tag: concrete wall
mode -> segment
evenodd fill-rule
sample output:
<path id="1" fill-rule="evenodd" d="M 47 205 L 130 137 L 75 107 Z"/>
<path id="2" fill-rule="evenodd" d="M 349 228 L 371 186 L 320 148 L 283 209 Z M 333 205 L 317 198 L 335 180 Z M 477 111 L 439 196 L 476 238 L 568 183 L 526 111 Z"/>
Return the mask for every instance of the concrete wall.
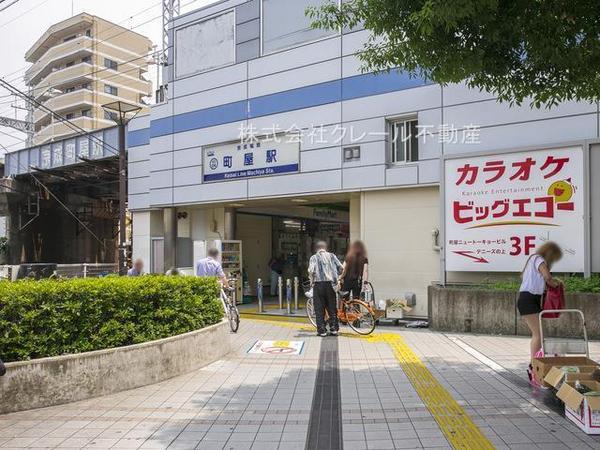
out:
<path id="1" fill-rule="evenodd" d="M 466 332 L 489 334 L 522 335 L 526 336 L 530 334 L 524 322 L 520 317 L 516 308 L 517 292 L 478 289 L 463 287 L 448 287 L 428 286 L 430 328 L 437 331 Z M 588 335 L 589 339 L 600 339 L 600 323 L 597 319 L 600 315 L 600 294 L 566 293 L 566 309 L 579 309 L 585 314 Z M 582 325 L 579 316 L 572 314 L 563 314 L 560 318 L 544 320 L 544 333 L 550 337 L 582 337 Z"/>
<path id="2" fill-rule="evenodd" d="M 370 277 L 374 286 L 377 300 L 400 297 L 406 292 L 416 293 L 417 303 L 410 315 L 427 316 L 427 285 L 439 278 L 439 255 L 432 247 L 431 231 L 439 226 L 438 187 L 422 188 L 389 190 L 363 193 L 361 209 L 362 214 L 361 227 L 361 236 L 368 246 L 370 266 Z"/>
<path id="3" fill-rule="evenodd" d="M 222 357 L 230 351 L 229 327 L 226 321 L 194 332 L 156 341 L 119 348 L 7 364 L 7 374 L 0 378 L 0 414 L 61 404 L 109 394 L 159 382 L 200 368 Z"/>

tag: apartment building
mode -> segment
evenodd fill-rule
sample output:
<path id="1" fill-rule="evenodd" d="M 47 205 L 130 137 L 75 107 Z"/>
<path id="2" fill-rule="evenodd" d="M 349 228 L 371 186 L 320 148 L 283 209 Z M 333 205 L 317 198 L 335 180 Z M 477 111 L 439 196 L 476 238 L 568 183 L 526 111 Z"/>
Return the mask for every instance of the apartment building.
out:
<path id="1" fill-rule="evenodd" d="M 102 109 L 101 105 L 119 100 L 138 105 L 147 110 L 147 101 L 152 92 L 151 82 L 146 79 L 152 44 L 148 38 L 118 25 L 87 13 L 82 13 L 50 26 L 26 53 L 25 59 L 32 64 L 26 72 L 25 79 L 35 99 L 88 132 L 115 125 L 109 114 Z M 38 145 L 64 138 L 75 133 L 73 129 L 43 108 L 36 108 L 33 112 L 34 133 L 33 144 Z"/>

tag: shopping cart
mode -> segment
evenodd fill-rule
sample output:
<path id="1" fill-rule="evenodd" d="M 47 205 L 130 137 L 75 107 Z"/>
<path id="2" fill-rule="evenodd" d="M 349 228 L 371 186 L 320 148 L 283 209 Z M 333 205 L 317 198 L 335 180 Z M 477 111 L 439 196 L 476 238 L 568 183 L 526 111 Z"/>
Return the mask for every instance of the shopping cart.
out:
<path id="1" fill-rule="evenodd" d="M 539 315 L 540 333 L 543 356 L 567 356 L 584 355 L 589 359 L 589 348 L 585 317 L 582 311 L 577 309 L 564 309 L 560 310 L 544 310 Z M 546 337 L 543 330 L 543 321 L 544 315 L 556 314 L 557 313 L 562 315 L 569 314 L 577 315 L 581 318 L 582 332 L 582 338 L 568 338 Z"/>

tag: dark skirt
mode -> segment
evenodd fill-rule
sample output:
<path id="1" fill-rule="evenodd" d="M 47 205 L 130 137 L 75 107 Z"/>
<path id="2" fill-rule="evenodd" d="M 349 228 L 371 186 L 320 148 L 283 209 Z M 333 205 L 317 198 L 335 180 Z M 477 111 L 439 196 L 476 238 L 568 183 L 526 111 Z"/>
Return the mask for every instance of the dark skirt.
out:
<path id="1" fill-rule="evenodd" d="M 526 291 L 519 292 L 517 308 L 521 316 L 533 314 L 539 314 L 542 310 L 542 295 L 537 295 Z"/>

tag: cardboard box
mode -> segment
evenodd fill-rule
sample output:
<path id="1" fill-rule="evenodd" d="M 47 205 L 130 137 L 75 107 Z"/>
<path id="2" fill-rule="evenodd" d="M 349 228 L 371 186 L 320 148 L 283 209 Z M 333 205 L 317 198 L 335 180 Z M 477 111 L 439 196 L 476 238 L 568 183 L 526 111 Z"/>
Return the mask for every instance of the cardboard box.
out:
<path id="1" fill-rule="evenodd" d="M 544 378 L 544 385 L 548 387 L 559 389 L 564 382 L 575 382 L 576 380 L 585 381 L 600 381 L 600 368 L 596 366 L 576 366 L 579 372 L 564 372 L 563 367 L 553 366 Z"/>
<path id="2" fill-rule="evenodd" d="M 534 358 L 533 363 L 533 375 L 540 384 L 544 385 L 544 378 L 553 367 L 574 366 L 600 366 L 600 364 L 588 358 L 581 356 L 565 356 L 561 357 L 550 357 Z"/>
<path id="3" fill-rule="evenodd" d="M 574 423 L 587 434 L 600 434 L 600 396 L 594 396 L 582 394 L 577 391 L 574 386 L 576 382 L 565 382 L 560 388 L 556 396 L 563 401 L 565 405 L 565 417 Z M 581 383 L 594 391 L 600 391 L 600 383 L 596 381 L 580 381 Z"/>

